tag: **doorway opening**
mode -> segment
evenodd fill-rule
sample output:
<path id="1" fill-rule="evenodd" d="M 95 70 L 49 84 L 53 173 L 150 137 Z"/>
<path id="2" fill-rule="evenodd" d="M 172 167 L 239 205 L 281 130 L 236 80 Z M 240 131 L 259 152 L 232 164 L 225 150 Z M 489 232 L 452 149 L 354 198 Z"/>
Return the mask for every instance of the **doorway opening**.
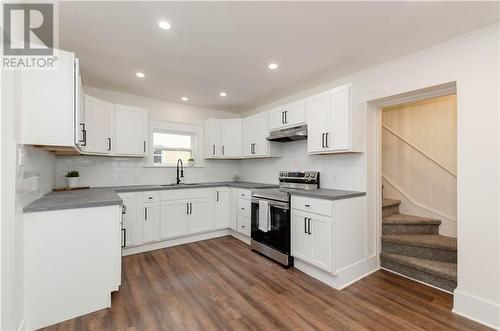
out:
<path id="1" fill-rule="evenodd" d="M 381 267 L 388 270 L 450 292 L 456 288 L 457 280 L 457 141 L 457 125 L 456 96 L 454 92 L 441 95 L 401 102 L 380 107 L 380 181 L 382 185 L 381 243 L 380 256 Z"/>

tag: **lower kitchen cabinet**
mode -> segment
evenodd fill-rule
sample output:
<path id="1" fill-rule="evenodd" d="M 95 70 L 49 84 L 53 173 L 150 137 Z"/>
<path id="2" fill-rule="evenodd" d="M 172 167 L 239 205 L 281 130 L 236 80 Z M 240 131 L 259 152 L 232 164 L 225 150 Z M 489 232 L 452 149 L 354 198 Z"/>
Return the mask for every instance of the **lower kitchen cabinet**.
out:
<path id="1" fill-rule="evenodd" d="M 123 205 L 125 209 L 125 213 L 123 215 L 123 231 L 122 247 L 127 247 L 139 245 L 143 243 L 143 222 L 140 213 L 142 211 L 140 202 L 136 193 L 120 193 L 119 196 L 123 201 Z"/>
<path id="2" fill-rule="evenodd" d="M 291 254 L 297 259 L 329 273 L 335 273 L 364 260 L 365 251 L 365 230 L 366 226 L 365 207 L 366 200 L 364 196 L 350 198 L 333 201 L 292 195 L 291 202 L 292 211 L 291 222 Z"/>
<path id="3" fill-rule="evenodd" d="M 228 187 L 224 188 L 217 188 L 215 191 L 215 229 L 224 229 L 230 227 L 230 191 Z"/>
<path id="4" fill-rule="evenodd" d="M 144 210 L 143 229 L 143 242 L 145 243 L 158 241 L 160 236 L 160 207 L 158 201 L 153 203 L 144 203 L 143 212 Z"/>
<path id="5" fill-rule="evenodd" d="M 181 201 L 169 201 L 161 202 L 161 210 L 160 239 L 166 239 L 186 235 L 189 233 L 188 221 L 189 213 L 189 203 L 183 200 Z"/>
<path id="6" fill-rule="evenodd" d="M 328 217 L 300 211 L 293 211 L 292 216 L 292 255 L 326 271 L 332 272 L 333 259 L 332 256 L 332 219 Z"/>
<path id="7" fill-rule="evenodd" d="M 214 205 L 211 198 L 201 198 L 194 200 L 189 201 L 189 221 L 188 219 L 189 227 L 189 233 L 196 233 L 215 230 L 215 212 Z"/>

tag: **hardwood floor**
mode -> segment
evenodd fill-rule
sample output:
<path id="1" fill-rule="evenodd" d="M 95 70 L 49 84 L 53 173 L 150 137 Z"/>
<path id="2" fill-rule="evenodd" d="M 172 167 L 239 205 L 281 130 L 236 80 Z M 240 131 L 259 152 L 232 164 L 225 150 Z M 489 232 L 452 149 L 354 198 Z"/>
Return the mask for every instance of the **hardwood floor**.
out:
<path id="1" fill-rule="evenodd" d="M 379 271 L 341 291 L 333 289 L 295 269 L 285 269 L 264 257 L 249 250 L 248 246 L 231 237 L 224 237 L 125 257 L 123 257 L 122 289 L 112 295 L 112 309 L 107 309 L 52 326 L 44 330 L 122 330 L 133 331 L 158 330 L 387 330 L 486 330 L 487 328 L 452 313 L 452 296 L 445 293 L 384 271 Z"/>

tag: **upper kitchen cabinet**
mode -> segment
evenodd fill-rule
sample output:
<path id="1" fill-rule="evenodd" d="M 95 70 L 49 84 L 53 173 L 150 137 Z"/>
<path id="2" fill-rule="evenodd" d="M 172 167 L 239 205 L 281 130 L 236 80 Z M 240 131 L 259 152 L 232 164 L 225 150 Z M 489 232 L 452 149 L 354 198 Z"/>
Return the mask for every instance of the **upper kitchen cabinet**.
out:
<path id="1" fill-rule="evenodd" d="M 84 138 L 85 142 L 82 149 L 87 153 L 106 154 L 110 154 L 113 146 L 113 120 L 115 108 L 113 104 L 101 100 L 88 95 L 84 95 L 85 121 L 83 126 L 84 130 Z"/>
<path id="2" fill-rule="evenodd" d="M 222 158 L 236 158 L 241 157 L 242 153 L 241 146 L 242 119 L 223 119 L 222 122 L 222 142 L 220 154 Z"/>
<path id="3" fill-rule="evenodd" d="M 309 97 L 306 104 L 307 112 L 308 134 L 308 153 L 313 154 L 335 153 L 358 152 L 362 152 L 362 124 L 359 118 L 353 118 L 351 103 L 351 85 L 344 85 L 328 91 Z"/>
<path id="4" fill-rule="evenodd" d="M 148 113 L 146 109 L 131 106 L 117 105 L 115 107 L 115 148 L 114 150 L 116 155 L 133 156 L 145 156 L 147 151 L 148 125 Z"/>
<path id="5" fill-rule="evenodd" d="M 283 128 L 290 127 L 306 123 L 306 100 L 301 100 L 281 107 L 276 108 L 270 111 L 269 116 L 269 129 L 273 130 Z"/>
<path id="6" fill-rule="evenodd" d="M 25 70 L 19 71 L 19 77 L 20 97 L 22 101 L 19 105 L 21 120 L 20 144 L 47 146 L 48 149 L 78 151 L 77 147 L 82 138 L 79 122 L 80 100 L 81 87 L 79 71 L 79 64 L 74 53 L 67 52 L 60 50 L 53 50 L 57 56 L 57 62 L 55 68 L 48 70 Z"/>
<path id="7" fill-rule="evenodd" d="M 84 132 L 84 143 L 82 148 L 85 154 L 90 154 L 120 156 L 138 156 L 142 157 L 146 156 L 148 136 L 148 113 L 147 109 L 132 106 L 118 105 L 107 102 L 89 95 L 84 94 L 84 122 L 81 124 Z"/>
<path id="8" fill-rule="evenodd" d="M 242 147 L 243 157 L 250 158 L 269 157 L 272 155 L 277 154 L 275 150 L 276 144 L 272 144 L 266 139 L 269 135 L 269 112 L 263 112 L 258 114 L 244 118 L 242 124 Z"/>
<path id="9" fill-rule="evenodd" d="M 205 134 L 205 158 L 209 159 L 214 158 L 220 158 L 222 151 L 222 120 L 220 119 L 211 118 L 206 121 L 204 126 Z"/>

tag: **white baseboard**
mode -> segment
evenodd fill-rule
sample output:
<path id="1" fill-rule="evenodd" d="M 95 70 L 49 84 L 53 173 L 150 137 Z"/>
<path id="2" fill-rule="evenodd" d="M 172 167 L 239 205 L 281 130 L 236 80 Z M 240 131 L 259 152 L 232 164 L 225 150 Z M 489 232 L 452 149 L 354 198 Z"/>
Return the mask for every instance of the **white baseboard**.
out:
<path id="1" fill-rule="evenodd" d="M 230 233 L 229 234 L 235 238 L 243 242 L 248 245 L 250 245 L 251 241 L 251 238 L 244 235 L 240 233 L 233 230 L 229 230 Z"/>
<path id="2" fill-rule="evenodd" d="M 122 250 L 122 256 L 124 256 L 141 253 L 154 250 L 175 246 L 195 242 L 225 236 L 232 234 L 233 231 L 229 229 L 224 229 L 211 232 L 203 233 L 180 238 L 176 238 L 142 245 L 133 247 L 126 248 Z"/>
<path id="3" fill-rule="evenodd" d="M 454 293 L 454 303 L 453 312 L 466 318 L 474 321 L 494 329 L 500 330 L 500 304 L 489 301 L 463 292 L 457 289 Z"/>
<path id="4" fill-rule="evenodd" d="M 335 275 L 321 270 L 302 261 L 297 259 L 294 262 L 294 267 L 299 270 L 337 290 L 341 290 L 374 272 L 379 269 L 377 258 L 373 257 L 359 262 L 351 266 L 340 271 Z"/>

